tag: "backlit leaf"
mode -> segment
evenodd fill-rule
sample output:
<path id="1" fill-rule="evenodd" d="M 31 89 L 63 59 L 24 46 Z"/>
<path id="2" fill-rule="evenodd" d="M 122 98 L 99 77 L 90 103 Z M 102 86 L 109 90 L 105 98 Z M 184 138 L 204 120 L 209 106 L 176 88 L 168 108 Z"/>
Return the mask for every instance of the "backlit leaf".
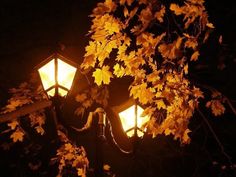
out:
<path id="1" fill-rule="evenodd" d="M 14 130 L 18 125 L 18 121 L 12 121 L 13 122 L 6 124 L 12 129 L 10 130 Z"/>
<path id="2" fill-rule="evenodd" d="M 200 54 L 199 55 L 199 51 L 195 51 L 192 55 L 190 60 L 193 61 L 197 61 Z"/>
<path id="3" fill-rule="evenodd" d="M 113 76 L 111 72 L 109 71 L 110 67 L 108 66 L 104 66 L 100 69 L 101 68 L 97 68 L 93 73 L 93 77 L 95 78 L 95 82 L 98 86 L 102 84 L 102 83 L 104 84 L 108 84 L 110 83 L 110 79 L 114 77 Z"/>
<path id="4" fill-rule="evenodd" d="M 18 141 L 22 142 L 23 141 L 24 133 L 19 129 L 18 129 L 12 133 L 10 137 L 11 139 L 12 137 L 13 142 L 17 142 Z"/>

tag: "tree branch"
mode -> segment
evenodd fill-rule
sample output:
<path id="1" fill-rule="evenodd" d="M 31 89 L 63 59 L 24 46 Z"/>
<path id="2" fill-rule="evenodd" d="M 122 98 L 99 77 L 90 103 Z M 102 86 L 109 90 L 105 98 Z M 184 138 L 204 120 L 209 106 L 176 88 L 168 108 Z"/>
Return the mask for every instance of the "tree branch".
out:
<path id="1" fill-rule="evenodd" d="M 12 121 L 22 116 L 24 116 L 31 113 L 45 108 L 51 106 L 52 102 L 48 100 L 42 100 L 44 101 L 39 101 L 32 104 L 27 105 L 23 106 L 16 110 L 12 112 L 5 114 L 0 114 L 0 124 L 3 123 L 10 121 Z"/>
<path id="2" fill-rule="evenodd" d="M 197 110 L 198 112 L 203 119 L 206 124 L 207 125 L 209 129 L 216 141 L 220 148 L 222 153 L 228 160 L 231 165 L 232 165 L 231 157 L 225 152 L 223 144 L 221 142 L 215 132 L 207 119 L 203 113 L 198 109 Z"/>

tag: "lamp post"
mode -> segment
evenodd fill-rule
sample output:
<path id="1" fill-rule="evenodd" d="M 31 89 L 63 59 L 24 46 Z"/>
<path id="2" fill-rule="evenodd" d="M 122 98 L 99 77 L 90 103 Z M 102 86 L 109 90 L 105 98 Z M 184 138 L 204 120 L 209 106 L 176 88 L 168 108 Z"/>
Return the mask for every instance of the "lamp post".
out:
<path id="1" fill-rule="evenodd" d="M 44 91 L 45 91 L 49 99 L 52 100 L 56 116 L 54 116 L 54 120 L 56 125 L 57 125 L 57 118 L 61 116 L 60 112 L 61 100 L 67 96 L 72 86 L 73 82 L 77 69 L 77 64 L 69 60 L 61 55 L 57 53 L 54 53 L 38 65 L 36 68 L 38 71 Z"/>

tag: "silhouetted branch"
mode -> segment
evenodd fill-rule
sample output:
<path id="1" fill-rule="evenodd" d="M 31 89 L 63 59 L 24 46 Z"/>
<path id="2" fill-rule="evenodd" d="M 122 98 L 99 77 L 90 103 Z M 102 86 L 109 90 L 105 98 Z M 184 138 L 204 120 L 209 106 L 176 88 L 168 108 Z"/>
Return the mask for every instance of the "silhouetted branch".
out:
<path id="1" fill-rule="evenodd" d="M 231 157 L 225 152 L 223 144 L 221 142 L 215 132 L 207 119 L 203 113 L 198 109 L 197 110 L 198 112 L 203 119 L 206 124 L 207 125 L 209 129 L 216 141 L 220 148 L 222 153 L 228 160 L 231 165 L 232 165 Z"/>

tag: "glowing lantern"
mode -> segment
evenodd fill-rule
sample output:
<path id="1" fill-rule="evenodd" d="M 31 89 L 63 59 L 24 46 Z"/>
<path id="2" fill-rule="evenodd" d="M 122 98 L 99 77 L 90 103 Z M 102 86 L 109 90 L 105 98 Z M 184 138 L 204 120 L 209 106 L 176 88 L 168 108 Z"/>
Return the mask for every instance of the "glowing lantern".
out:
<path id="1" fill-rule="evenodd" d="M 47 59 L 41 65 L 41 67 L 38 67 L 38 71 L 43 85 L 43 87 L 46 92 L 50 97 L 57 96 L 61 96 L 63 97 L 67 95 L 72 85 L 77 69 L 76 64 L 73 63 L 59 54 L 54 54 Z"/>
<path id="2" fill-rule="evenodd" d="M 144 132 L 145 131 L 141 129 L 144 124 L 149 120 L 149 118 L 148 116 L 142 117 L 141 115 L 143 111 L 143 108 L 129 100 L 128 102 L 123 105 L 119 107 L 116 107 L 114 108 L 115 112 L 118 112 L 119 118 L 120 118 L 123 129 L 126 133 L 128 137 L 138 136 L 139 137 L 143 136 Z"/>

